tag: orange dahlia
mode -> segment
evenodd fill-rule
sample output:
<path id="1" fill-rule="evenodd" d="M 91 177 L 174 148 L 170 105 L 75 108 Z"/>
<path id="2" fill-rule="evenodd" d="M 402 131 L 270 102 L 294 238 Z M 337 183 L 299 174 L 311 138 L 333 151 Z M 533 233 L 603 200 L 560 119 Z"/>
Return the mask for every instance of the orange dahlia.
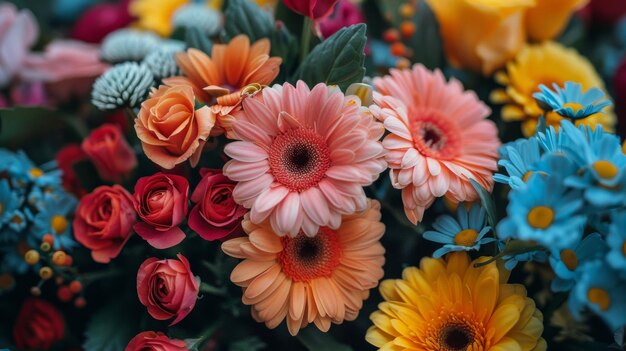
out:
<path id="1" fill-rule="evenodd" d="M 382 281 L 380 291 L 385 300 L 370 317 L 374 325 L 367 331 L 366 341 L 383 350 L 464 351 L 543 351 L 548 347 L 541 335 L 543 331 L 543 317 L 532 299 L 527 297 L 525 288 L 521 285 L 507 283 L 507 271 L 499 269 L 495 262 L 475 269 L 473 264 L 486 261 L 484 257 L 471 262 L 466 252 L 448 254 L 447 259 L 423 258 L 419 268 L 409 267 L 404 270 L 402 279 Z"/>
<path id="2" fill-rule="evenodd" d="M 192 86 L 197 97 L 201 101 L 211 105 L 212 112 L 218 116 L 218 125 L 228 131 L 226 116 L 239 106 L 248 89 L 243 89 L 249 86 L 260 86 L 270 84 L 278 75 L 282 59 L 278 57 L 270 57 L 270 41 L 265 38 L 257 41 L 251 45 L 249 38 L 245 35 L 238 35 L 227 44 L 215 44 L 212 49 L 211 57 L 199 50 L 191 48 L 186 52 L 177 54 L 176 61 L 185 76 L 172 77 L 165 79 L 164 83 L 171 86 L 180 85 L 188 85 Z"/>
<path id="3" fill-rule="evenodd" d="M 369 295 L 369 289 L 376 287 L 383 275 L 384 249 L 379 241 L 386 228 L 381 222 L 380 203 L 371 200 L 366 211 L 344 217 L 341 226 L 335 230 L 325 227 L 320 228 L 316 236 L 310 238 L 302 233 L 295 237 L 279 237 L 272 230 L 268 222 L 258 225 L 251 222 L 247 214 L 242 224 L 247 235 L 224 242 L 221 249 L 229 255 L 244 260 L 236 266 L 231 275 L 231 281 L 244 289 L 242 303 L 252 306 L 252 316 L 258 321 L 273 329 L 286 319 L 289 331 L 293 336 L 310 323 L 314 323 L 320 330 L 327 331 L 332 323 L 339 324 L 346 320 L 355 320 L 363 302 Z"/>

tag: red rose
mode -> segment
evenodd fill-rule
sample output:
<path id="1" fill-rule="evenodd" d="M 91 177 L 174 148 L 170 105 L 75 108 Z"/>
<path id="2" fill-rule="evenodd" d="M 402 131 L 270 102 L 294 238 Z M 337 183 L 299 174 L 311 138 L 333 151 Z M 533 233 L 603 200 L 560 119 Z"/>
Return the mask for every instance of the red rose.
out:
<path id="1" fill-rule="evenodd" d="M 132 17 L 128 14 L 127 4 L 112 4 L 107 3 L 103 4 L 96 4 L 87 9 L 76 22 L 71 33 L 72 38 L 91 43 L 99 43 L 110 33 L 118 29 L 124 28 L 132 21 Z"/>
<path id="2" fill-rule="evenodd" d="M 152 246 L 158 249 L 164 249 L 177 245 L 185 238 L 185 234 L 178 226 L 186 217 L 188 210 L 188 197 L 189 185 L 186 179 L 182 176 L 161 173 L 157 173 L 151 176 L 140 178 L 135 185 L 134 202 L 135 208 L 142 221 L 135 224 L 134 228 L 137 233 Z"/>
<path id="3" fill-rule="evenodd" d="M 101 178 L 106 181 L 116 182 L 120 182 L 130 174 L 137 164 L 137 160 L 133 151 L 124 138 L 118 126 L 111 124 L 105 124 L 92 131 L 88 138 L 83 141 L 82 148 L 94 164 Z"/>
<path id="4" fill-rule="evenodd" d="M 220 239 L 241 230 L 241 221 L 246 211 L 244 207 L 237 204 L 233 199 L 232 192 L 236 183 L 224 176 L 221 169 L 202 169 L 200 172 L 202 179 L 194 191 L 191 197 L 192 202 L 196 203 L 190 214 L 188 223 L 189 227 L 195 231 L 203 238 L 210 241 Z"/>
<path id="5" fill-rule="evenodd" d="M 605 25 L 610 25 L 614 24 L 624 16 L 626 15 L 626 1 L 620 0 L 593 0 L 589 3 L 588 8 L 591 13 L 592 19 L 593 17 L 594 24 Z"/>
<path id="6" fill-rule="evenodd" d="M 191 272 L 188 260 L 183 255 L 179 254 L 177 256 L 179 260 L 172 259 L 158 260 L 155 258 L 150 258 L 143 262 L 138 270 L 137 279 L 137 291 L 140 302 L 147 307 L 148 313 L 154 318 L 158 320 L 165 320 L 176 317 L 170 326 L 176 324 L 189 314 L 195 305 L 199 289 L 199 283 Z"/>
<path id="7" fill-rule="evenodd" d="M 50 348 L 52 344 L 63 339 L 65 322 L 63 317 L 59 311 L 51 304 L 45 301 L 37 299 L 26 299 L 20 310 L 13 329 L 13 335 L 15 343 L 18 349 L 42 349 L 46 350 Z"/>
<path id="8" fill-rule="evenodd" d="M 315 22 L 328 16 L 332 13 L 334 7 L 338 0 L 283 0 L 283 2 L 288 8 L 297 13 L 308 17 Z"/>
<path id="9" fill-rule="evenodd" d="M 160 332 L 148 331 L 137 334 L 130 342 L 129 342 L 124 351 L 189 351 L 184 341 L 176 339 L 170 339 L 164 334 Z"/>
<path id="10" fill-rule="evenodd" d="M 73 226 L 76 240 L 92 251 L 91 255 L 96 262 L 105 263 L 118 256 L 121 250 L 132 234 L 132 227 L 136 219 L 132 197 L 125 189 L 118 185 L 111 186 L 100 186 L 91 193 L 82 198 L 77 208 Z"/>
<path id="11" fill-rule="evenodd" d="M 58 151 L 55 158 L 58 166 L 62 173 L 62 183 L 65 190 L 74 194 L 79 197 L 84 195 L 86 192 L 81 186 L 78 177 L 75 172 L 73 166 L 80 161 L 87 159 L 87 155 L 82 150 L 79 144 L 69 144 Z"/>

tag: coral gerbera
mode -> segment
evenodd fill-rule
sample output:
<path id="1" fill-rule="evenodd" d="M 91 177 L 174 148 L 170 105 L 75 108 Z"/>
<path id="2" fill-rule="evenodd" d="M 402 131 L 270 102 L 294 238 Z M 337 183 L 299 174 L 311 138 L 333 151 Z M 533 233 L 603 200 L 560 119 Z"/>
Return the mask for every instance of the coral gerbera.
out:
<path id="1" fill-rule="evenodd" d="M 486 261 L 484 257 L 471 262 L 466 252 L 451 253 L 444 259 L 423 258 L 419 268 L 409 267 L 404 270 L 402 279 L 383 281 L 379 287 L 384 300 L 370 317 L 374 324 L 366 333 L 366 340 L 380 349 L 389 350 L 413 350 L 436 351 L 445 350 L 506 351 L 510 350 L 529 351 L 546 350 L 547 346 L 541 335 L 543 331 L 542 313 L 536 309 L 534 301 L 527 297 L 525 288 L 521 285 L 507 283 L 506 273 L 493 262 L 476 269 L 473 264 Z"/>
<path id="2" fill-rule="evenodd" d="M 547 42 L 537 45 L 528 45 L 517 55 L 516 59 L 507 65 L 506 71 L 496 74 L 496 80 L 506 88 L 493 91 L 491 98 L 492 102 L 505 104 L 502 110 L 502 119 L 506 121 L 520 121 L 522 125 L 522 132 L 527 137 L 535 134 L 538 119 L 544 113 L 534 98 L 532 94 L 540 92 L 540 85 L 552 86 L 554 84 L 562 86 L 568 81 L 580 83 L 583 90 L 598 88 L 606 91 L 603 81 L 590 62 L 573 49 L 569 49 L 555 42 Z M 613 130 L 616 118 L 610 105 L 604 108 L 604 113 L 598 113 L 576 121 L 576 125 L 584 124 L 591 125 L 602 124 L 606 130 Z M 550 112 L 545 115 L 547 124 L 558 128 L 563 117 L 556 112 Z"/>
<path id="3" fill-rule="evenodd" d="M 242 98 L 242 89 L 250 85 L 269 85 L 278 75 L 282 61 L 281 57 L 270 57 L 270 41 L 266 38 L 257 41 L 251 45 L 248 37 L 244 35 L 238 35 L 227 44 L 217 44 L 212 47 L 211 57 L 199 50 L 191 48 L 184 53 L 176 54 L 176 60 L 185 77 L 180 76 L 164 79 L 164 83 L 171 86 L 178 85 L 191 85 L 198 99 L 205 103 L 212 105 L 212 112 L 218 115 L 218 126 L 229 132 L 229 123 L 225 117 L 239 106 Z"/>
<path id="4" fill-rule="evenodd" d="M 377 106 L 371 107 L 373 113 L 391 133 L 382 142 L 387 151 L 386 159 L 391 169 L 390 176 L 394 187 L 401 190 L 406 216 L 414 223 L 421 221 L 425 209 L 433 203 L 436 197 L 444 196 L 453 202 L 477 200 L 477 194 L 470 182 L 471 178 L 489 190 L 493 185 L 492 172 L 497 170 L 498 149 L 500 145 L 495 124 L 485 118 L 490 114 L 490 109 L 472 92 L 464 91 L 462 85 L 453 79 L 448 84 L 440 71 L 431 72 L 421 65 L 415 65 L 412 70 L 391 70 L 391 75 L 375 79 L 374 83 L 380 94 L 374 95 Z"/>
<path id="5" fill-rule="evenodd" d="M 258 322 L 264 322 L 270 328 L 276 328 L 285 318 L 290 333 L 295 336 L 301 328 L 313 322 L 321 331 L 328 331 L 331 323 L 339 324 L 346 320 L 355 320 L 363 302 L 369 295 L 369 289 L 374 288 L 383 276 L 384 249 L 379 241 L 386 228 L 381 221 L 380 204 L 374 200 L 369 202 L 367 211 L 343 217 L 343 224 L 335 230 L 323 226 L 315 237 L 310 237 L 301 233 L 295 237 L 278 237 L 267 222 L 257 225 L 252 223 L 247 215 L 242 224 L 247 236 L 232 239 L 222 244 L 222 250 L 232 257 L 244 259 L 232 272 L 231 280 L 244 289 L 242 300 L 245 304 L 252 305 L 252 315 Z"/>
<path id="6" fill-rule="evenodd" d="M 252 222 L 259 224 L 268 218 L 274 231 L 279 235 L 289 234 L 296 237 L 301 231 L 310 236 L 317 235 L 320 225 L 336 229 L 341 225 L 341 215 L 365 210 L 367 203 L 362 187 L 371 184 L 386 167 L 383 148 L 379 140 L 384 132 L 383 126 L 373 118 L 368 109 L 361 106 L 357 96 L 345 96 L 337 89 L 333 89 L 324 84 L 319 84 L 311 90 L 300 80 L 295 87 L 289 84 L 264 89 L 260 95 L 243 100 L 243 109 L 234 114 L 233 131 L 239 141 L 229 143 L 223 151 L 232 158 L 224 167 L 224 174 L 232 180 L 238 182 L 233 192 L 235 201 L 251 209 L 250 218 Z"/>

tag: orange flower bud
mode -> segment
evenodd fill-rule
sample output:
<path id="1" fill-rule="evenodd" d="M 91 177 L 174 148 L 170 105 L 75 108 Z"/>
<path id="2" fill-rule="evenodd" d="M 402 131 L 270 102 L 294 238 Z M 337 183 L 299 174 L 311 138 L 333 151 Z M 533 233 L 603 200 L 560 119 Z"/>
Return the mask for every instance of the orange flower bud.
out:
<path id="1" fill-rule="evenodd" d="M 70 289 L 72 293 L 77 294 L 81 292 L 82 290 L 82 285 L 80 281 L 76 280 L 73 280 L 69 285 L 69 289 Z"/>

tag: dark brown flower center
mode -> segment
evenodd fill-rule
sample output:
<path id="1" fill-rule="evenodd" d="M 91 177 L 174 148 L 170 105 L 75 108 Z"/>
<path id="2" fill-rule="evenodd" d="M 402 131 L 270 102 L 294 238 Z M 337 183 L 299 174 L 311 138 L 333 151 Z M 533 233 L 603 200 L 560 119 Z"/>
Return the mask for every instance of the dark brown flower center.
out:
<path id="1" fill-rule="evenodd" d="M 474 338 L 471 331 L 465 327 L 460 325 L 451 325 L 453 326 L 448 326 L 443 329 L 441 335 L 441 344 L 445 350 L 454 351 L 463 351 L 467 349 L 473 342 Z"/>
<path id="2" fill-rule="evenodd" d="M 296 129 L 292 129 L 276 137 L 270 149 L 269 158 L 271 171 L 278 182 L 293 191 L 302 191 L 316 185 L 324 177 L 326 172 L 330 166 L 330 152 L 326 143 L 322 137 L 312 130 L 301 128 Z"/>
<path id="3" fill-rule="evenodd" d="M 302 233 L 294 238 L 286 237 L 282 238 L 283 246 L 283 250 L 279 255 L 278 259 L 281 264 L 283 271 L 295 281 L 308 281 L 315 278 L 325 276 L 330 276 L 339 263 L 341 251 L 337 235 L 335 232 L 327 228 L 321 228 L 319 233 L 314 237 L 309 237 Z"/>

